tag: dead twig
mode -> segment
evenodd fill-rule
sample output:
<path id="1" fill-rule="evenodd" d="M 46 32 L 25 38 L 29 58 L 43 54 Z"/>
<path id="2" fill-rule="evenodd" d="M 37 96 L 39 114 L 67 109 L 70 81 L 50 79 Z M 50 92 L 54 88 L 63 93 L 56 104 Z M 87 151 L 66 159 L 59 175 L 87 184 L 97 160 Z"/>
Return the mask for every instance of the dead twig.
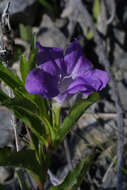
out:
<path id="1" fill-rule="evenodd" d="M 9 31 L 11 30 L 10 22 L 9 13 L 10 3 L 9 1 L 3 12 L 2 17 L 2 24 L 5 28 L 6 25 Z"/>
<path id="2" fill-rule="evenodd" d="M 123 154 L 124 136 L 124 126 L 123 115 L 123 111 L 122 109 L 120 100 L 119 95 L 117 88 L 116 81 L 115 83 L 114 77 L 111 70 L 109 61 L 106 55 L 105 49 L 103 45 L 102 41 L 95 27 L 94 26 L 93 21 L 91 17 L 91 16 L 87 10 L 87 8 L 82 4 L 81 0 L 74 0 L 74 2 L 76 6 L 82 14 L 83 15 L 85 20 L 86 20 L 87 24 L 93 33 L 94 35 L 94 39 L 99 49 L 98 55 L 100 60 L 103 64 L 105 68 L 108 73 L 110 78 L 110 82 L 112 89 L 112 93 L 116 108 L 117 112 L 117 119 L 118 133 L 118 137 L 117 154 L 117 161 L 118 165 L 117 176 L 117 190 L 122 190 L 122 168 L 121 170 L 123 163 Z"/>
<path id="3" fill-rule="evenodd" d="M 107 170 L 103 177 L 102 182 L 104 183 L 106 180 L 110 171 L 114 164 L 117 158 L 115 157 L 117 156 L 115 156 L 112 161 Z"/>
<path id="4" fill-rule="evenodd" d="M 113 1 L 108 1 L 110 2 L 106 1 L 104 2 L 107 4 L 107 8 L 108 10 L 109 6 L 111 7 L 110 10 L 111 10 L 110 13 L 111 14 L 109 19 L 107 20 L 106 25 L 108 25 L 112 23 L 115 17 L 116 13 L 116 7 L 115 0 L 111 0 Z"/>
<path id="5" fill-rule="evenodd" d="M 48 169 L 48 174 L 51 182 L 53 186 L 57 186 L 63 183 L 63 182 L 65 178 L 61 179 L 58 179 L 58 177 L 54 175 L 51 171 L 51 170 Z"/>
<path id="6" fill-rule="evenodd" d="M 99 119 L 99 118 L 104 119 L 116 119 L 117 117 L 117 113 L 89 113 L 87 112 L 83 114 L 81 118 L 83 118 L 88 117 L 92 115 L 94 118 Z"/>

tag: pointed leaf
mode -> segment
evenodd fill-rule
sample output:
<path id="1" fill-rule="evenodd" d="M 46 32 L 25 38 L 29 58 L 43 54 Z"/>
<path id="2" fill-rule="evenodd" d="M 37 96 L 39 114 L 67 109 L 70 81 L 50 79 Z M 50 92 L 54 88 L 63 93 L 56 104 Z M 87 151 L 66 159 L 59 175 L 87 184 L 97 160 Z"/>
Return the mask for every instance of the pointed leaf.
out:
<path id="1" fill-rule="evenodd" d="M 50 109 L 48 105 L 47 99 L 43 98 L 38 95 L 29 94 L 27 91 L 24 93 L 23 94 L 20 90 L 20 92 L 16 90 L 15 89 L 15 94 L 16 96 L 22 98 L 20 99 L 24 98 L 26 103 L 27 101 L 29 106 L 28 107 L 31 109 L 28 111 L 32 111 L 33 113 L 37 113 L 40 117 L 41 119 L 41 117 L 45 118 L 50 121 L 49 109 Z M 25 110 L 27 107 L 27 105 L 25 103 L 24 106 L 22 106 Z M 31 110 L 32 105 L 33 106 L 35 106 L 37 107 L 33 109 L 35 110 Z M 21 108 L 20 104 L 22 105 L 20 102 L 19 105 Z"/>
<path id="2" fill-rule="evenodd" d="M 94 93 L 87 98 L 89 99 L 83 100 L 83 99 L 78 101 L 72 108 L 69 114 L 64 120 L 62 125 L 58 131 L 57 133 L 56 142 L 55 144 L 58 146 L 60 142 L 61 143 L 62 142 L 64 138 L 74 125 L 85 111 L 88 107 L 97 101 L 99 97 L 98 93 Z"/>
<path id="3" fill-rule="evenodd" d="M 20 61 L 20 71 L 23 81 L 25 82 L 26 77 L 28 73 L 27 69 L 28 65 L 26 64 L 28 64 L 26 59 L 24 55 L 22 55 Z"/>
<path id="4" fill-rule="evenodd" d="M 40 171 L 40 166 L 36 159 L 35 151 L 33 150 L 24 150 L 17 152 L 10 152 L 7 148 L 5 149 L 1 148 L 0 151 L 0 166 L 7 166 L 18 167 L 30 170 L 35 173 L 35 174 L 40 175 L 41 169 Z"/>
<path id="5" fill-rule="evenodd" d="M 31 113 L 39 114 L 39 110 L 36 105 L 36 104 L 33 103 L 33 102 L 26 98 L 20 96 L 16 96 L 16 97 L 11 99 L 7 99 L 7 101 L 4 101 L 3 104 L 4 106 L 9 107 L 14 107 L 12 108 L 16 107 L 20 107 L 27 110 L 28 111 L 33 112 Z"/>
<path id="6" fill-rule="evenodd" d="M 17 88 L 19 90 L 25 91 L 23 90 L 25 90 L 22 82 L 19 78 L 18 76 L 8 69 L 1 64 L 0 65 L 0 79 L 5 82 L 8 86 L 14 90 Z"/>
<path id="7" fill-rule="evenodd" d="M 47 8 L 51 10 L 52 10 L 52 6 L 45 0 L 39 0 L 42 5 Z"/>
<path id="8" fill-rule="evenodd" d="M 37 52 L 38 52 L 37 48 L 33 48 L 35 49 L 31 49 L 28 61 L 26 60 L 25 56 L 21 56 L 20 65 L 20 70 L 22 78 L 25 84 L 25 82 L 26 78 L 29 72 L 34 68 L 35 68 L 35 64 Z"/>
<path id="9" fill-rule="evenodd" d="M 86 35 L 86 38 L 89 40 L 91 40 L 93 37 L 94 36 L 92 31 L 90 30 L 89 29 Z"/>
<path id="10" fill-rule="evenodd" d="M 19 28 L 20 30 L 20 35 L 22 39 L 26 41 L 31 42 L 32 36 L 32 27 L 31 26 L 27 26 L 22 24 L 21 23 Z"/>
<path id="11" fill-rule="evenodd" d="M 94 0 L 93 9 L 93 15 L 94 19 L 96 19 L 97 21 L 100 11 L 100 0 Z"/>
<path id="12" fill-rule="evenodd" d="M 35 65 L 36 59 L 36 57 L 38 52 L 38 48 L 33 48 L 35 49 L 31 49 L 28 61 L 29 68 L 28 72 L 32 70 L 34 68 L 35 68 L 36 63 Z"/>
<path id="13" fill-rule="evenodd" d="M 10 99 L 9 96 L 0 89 L 0 101 L 1 103 L 5 101 Z"/>
<path id="14" fill-rule="evenodd" d="M 32 99 L 38 107 L 41 115 L 47 117 L 48 120 L 49 118 L 49 114 L 48 111 L 49 113 L 49 108 L 48 104 L 47 99 L 40 97 L 42 96 L 36 95 L 34 95 L 31 97 Z"/>
<path id="15" fill-rule="evenodd" d="M 13 111 L 13 113 L 27 125 L 31 130 L 40 140 L 42 142 L 46 145 L 47 145 L 47 137 L 46 133 L 45 128 L 42 124 L 42 122 L 39 118 L 38 116 L 31 112 L 21 107 L 16 106 L 6 105 L 6 107 L 12 111 Z"/>
<path id="16" fill-rule="evenodd" d="M 31 50 L 35 49 L 36 45 L 37 37 L 34 33 L 32 36 L 31 49 Z"/>
<path id="17" fill-rule="evenodd" d="M 14 111 L 14 112 L 18 110 L 18 112 L 22 110 L 24 110 L 24 115 L 23 113 L 23 115 L 20 115 L 20 119 L 23 119 L 26 112 L 30 115 L 28 115 L 26 116 L 30 117 L 28 118 L 33 120 L 33 116 L 37 121 L 37 117 L 39 121 L 40 122 L 38 127 L 36 127 L 37 123 L 35 123 L 35 127 L 33 124 L 33 127 L 32 128 L 33 128 L 39 132 L 41 136 L 45 134 L 47 134 L 51 137 L 49 138 L 53 140 L 55 139 L 55 135 L 52 127 L 50 124 L 48 117 L 44 114 L 42 114 L 42 112 L 40 116 L 40 110 L 39 109 L 35 103 L 34 103 L 28 99 L 26 98 L 17 96 L 17 97 L 14 98 L 6 101 L 2 103 L 4 104 L 3 105 L 9 108 L 13 111 Z M 32 117 L 29 116 L 32 115 Z M 42 105 L 37 105 L 40 106 Z M 43 122 L 43 127 L 42 125 Z M 41 122 L 42 120 L 42 124 Z M 32 130 L 34 129 L 32 129 L 30 129 Z M 45 130 L 46 128 L 46 132 Z M 32 125 L 32 122 L 31 123 Z M 35 135 L 35 132 L 34 133 Z"/>
<path id="18" fill-rule="evenodd" d="M 37 96 L 35 101 L 35 96 L 27 96 L 27 92 L 26 94 L 22 94 L 22 93 L 16 91 L 16 97 L 11 99 L 11 98 L 6 100 L 2 102 L 2 105 L 6 106 L 9 109 L 15 113 L 18 118 L 20 118 L 23 122 L 27 124 L 28 126 L 37 137 L 41 140 L 43 139 L 43 143 L 47 144 L 47 134 L 49 135 L 50 139 L 55 139 L 52 127 L 50 124 L 49 120 L 48 109 L 45 110 L 45 103 L 43 100 L 39 101 L 41 99 L 36 99 L 38 98 Z M 40 108 L 41 106 L 41 110 Z M 43 122 L 43 126 L 42 124 Z M 39 137 L 40 135 L 40 139 Z"/>

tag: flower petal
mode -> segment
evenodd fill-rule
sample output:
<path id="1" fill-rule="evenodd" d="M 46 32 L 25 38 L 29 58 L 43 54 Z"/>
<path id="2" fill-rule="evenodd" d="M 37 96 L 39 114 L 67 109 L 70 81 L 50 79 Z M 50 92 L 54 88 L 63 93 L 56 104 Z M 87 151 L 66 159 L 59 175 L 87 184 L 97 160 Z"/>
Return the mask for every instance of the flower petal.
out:
<path id="1" fill-rule="evenodd" d="M 40 65 L 39 66 L 40 69 L 48 73 L 53 76 L 58 77 L 59 74 L 61 73 L 59 69 L 56 64 L 55 64 L 51 61 L 49 61 L 45 63 Z"/>
<path id="2" fill-rule="evenodd" d="M 57 96 L 59 92 L 57 86 L 57 79 L 44 71 L 40 69 L 33 69 L 28 75 L 26 79 L 25 87 L 27 91 L 31 94 L 36 94 L 40 95 L 45 98 L 49 98 Z"/>
<path id="3" fill-rule="evenodd" d="M 82 76 L 87 72 L 92 69 L 92 63 L 87 59 L 83 56 L 80 56 L 79 59 L 78 59 L 76 64 L 73 70 L 71 75 L 74 80 L 76 77 Z"/>
<path id="4" fill-rule="evenodd" d="M 95 69 L 90 71 L 91 78 L 95 79 L 93 78 L 100 80 L 101 81 L 101 85 L 99 89 L 95 89 L 98 90 L 99 90 L 99 91 L 106 87 L 107 83 L 108 83 L 109 79 L 108 73 L 102 70 L 98 69 Z"/>
<path id="5" fill-rule="evenodd" d="M 96 91 L 100 91 L 106 86 L 109 79 L 107 72 L 97 69 L 93 69 L 95 70 L 90 70 L 80 77 L 77 77 L 69 86 L 67 90 L 67 93 L 72 94 L 74 94 L 78 92 L 81 92 L 88 95 Z"/>
<path id="6" fill-rule="evenodd" d="M 94 79 L 94 80 L 90 78 L 84 79 L 83 77 L 79 77 L 77 78 L 71 83 L 66 92 L 70 94 L 74 94 L 80 92 L 81 92 L 88 95 L 98 90 L 95 89 L 99 89 L 101 85 L 101 82 L 98 80 Z"/>
<path id="7" fill-rule="evenodd" d="M 66 50 L 64 60 L 64 62 L 66 66 L 67 74 L 71 74 L 76 64 L 78 59 L 79 59 L 80 56 L 83 56 L 83 52 L 81 47 L 78 41 L 79 40 L 75 40 L 71 43 L 70 44 Z"/>
<path id="8" fill-rule="evenodd" d="M 51 47 L 45 47 L 41 46 L 39 42 L 37 42 L 36 45 L 38 47 L 38 51 L 37 60 L 36 59 L 38 66 L 39 64 L 39 68 L 42 69 L 47 72 L 51 74 L 51 75 L 55 74 L 54 75 L 60 72 L 66 71 L 65 70 L 63 62 L 63 50 L 59 48 Z"/>

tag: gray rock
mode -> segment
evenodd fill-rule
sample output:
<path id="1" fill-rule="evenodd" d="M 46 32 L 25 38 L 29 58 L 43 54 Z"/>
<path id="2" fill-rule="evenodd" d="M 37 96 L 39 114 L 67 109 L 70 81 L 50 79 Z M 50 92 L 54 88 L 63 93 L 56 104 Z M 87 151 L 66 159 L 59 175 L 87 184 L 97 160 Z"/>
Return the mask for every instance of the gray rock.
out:
<path id="1" fill-rule="evenodd" d="M 36 0 L 4 0 L 0 0 L 0 14 L 4 13 L 3 12 L 3 11 L 7 5 L 8 1 L 10 1 L 11 4 L 10 5 L 9 11 L 11 15 L 17 13 L 22 12 L 29 6 L 33 4 Z"/>
<path id="2" fill-rule="evenodd" d="M 79 10 L 77 7 L 77 6 L 76 2 L 75 4 L 73 0 L 64 0 L 65 2 L 65 7 L 62 12 L 61 17 L 63 18 L 67 18 L 69 21 L 68 26 L 67 26 L 69 34 L 72 35 L 74 29 L 76 25 L 76 23 L 79 23 L 83 31 L 84 35 L 86 35 L 88 30 L 88 27 L 85 20 L 83 15 Z"/>
<path id="3" fill-rule="evenodd" d="M 118 84 L 118 88 L 120 96 L 121 102 L 123 106 L 123 107 L 126 111 L 127 107 L 127 103 L 126 99 L 127 95 L 127 89 L 120 81 Z"/>
<path id="4" fill-rule="evenodd" d="M 127 71 L 127 53 L 126 52 L 122 52 L 119 56 L 117 60 L 116 58 L 116 61 L 117 67 L 123 71 Z"/>
<path id="5" fill-rule="evenodd" d="M 0 107 L 0 147 L 9 146 L 11 145 L 12 147 L 14 139 L 14 134 L 11 124 L 12 113 L 7 109 L 3 107 Z"/>
<path id="6" fill-rule="evenodd" d="M 120 30 L 117 28 L 113 28 L 114 35 L 116 40 L 113 45 L 114 45 L 113 55 L 114 57 L 113 63 L 112 70 L 115 76 L 116 82 L 117 80 L 117 85 L 120 96 L 121 102 L 124 109 L 126 110 L 127 106 L 127 100 L 126 102 L 127 92 L 127 86 L 123 84 L 123 82 L 121 81 L 125 80 L 126 82 L 127 74 L 127 55 L 125 42 L 126 40 L 126 35 L 125 31 Z M 112 50 L 113 49 L 109 50 L 112 51 Z"/>
<path id="7" fill-rule="evenodd" d="M 11 182 L 14 178 L 13 179 L 14 175 L 14 170 L 12 168 L 8 167 L 0 167 L 0 184 L 7 184 Z"/>
<path id="8" fill-rule="evenodd" d="M 120 69 L 125 71 L 126 70 L 127 72 L 127 63 L 126 65 L 127 59 L 127 52 L 122 48 L 126 48 L 124 46 L 126 45 L 124 45 L 126 38 L 126 33 L 124 31 L 120 31 L 120 30 L 115 28 L 114 31 L 115 38 L 116 38 L 118 42 L 114 44 L 114 64 L 116 65 L 113 65 Z"/>
<path id="9" fill-rule="evenodd" d="M 115 173 L 114 168 L 111 168 L 110 171 L 107 176 L 105 180 L 104 179 L 104 178 L 103 179 L 103 180 L 102 182 L 102 177 L 105 175 L 107 170 L 106 171 L 104 166 L 106 166 L 106 163 L 108 167 L 108 164 L 104 161 L 103 164 L 105 164 L 97 168 L 97 169 L 95 177 L 98 182 L 99 185 L 99 188 L 103 189 L 102 190 L 111 188 L 112 189 L 116 187 L 117 180 L 116 171 Z M 100 181 L 101 183 L 100 185 L 99 183 Z"/>
<path id="10" fill-rule="evenodd" d="M 17 28 L 17 25 L 18 27 L 19 23 L 21 23 L 25 25 L 33 25 L 36 21 L 36 17 L 38 14 L 36 13 L 38 13 L 40 9 L 38 10 L 39 7 L 36 0 L 10 0 L 11 3 L 9 8 L 10 20 L 10 21 L 12 28 Z M 6 7 L 9 0 L 3 0 L 1 1 L 0 2 L 0 16 L 1 16 L 5 8 Z"/>
<path id="11" fill-rule="evenodd" d="M 51 47 L 58 47 L 64 49 L 66 46 L 66 39 L 64 35 L 59 29 L 60 28 L 57 28 L 55 23 L 46 15 L 44 15 L 43 18 L 40 28 L 40 29 L 37 34 L 37 40 L 42 44 L 40 45 Z"/>

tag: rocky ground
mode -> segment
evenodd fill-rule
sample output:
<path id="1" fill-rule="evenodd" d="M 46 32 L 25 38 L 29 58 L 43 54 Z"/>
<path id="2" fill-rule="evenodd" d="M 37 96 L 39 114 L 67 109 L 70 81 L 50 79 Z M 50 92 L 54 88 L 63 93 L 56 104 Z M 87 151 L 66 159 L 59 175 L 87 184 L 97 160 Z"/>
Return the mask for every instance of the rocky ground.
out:
<path id="1" fill-rule="evenodd" d="M 80 159 L 87 156 L 91 151 L 95 147 L 100 150 L 100 154 L 80 188 L 80 190 L 88 189 L 89 190 L 116 190 L 117 172 L 117 166 L 116 162 L 117 158 L 117 141 L 118 137 L 117 118 L 117 110 L 114 103 L 111 82 L 108 85 L 100 94 L 100 98 L 98 102 L 88 109 L 86 113 L 82 116 L 77 124 L 56 153 L 52 159 L 51 171 L 60 179 L 64 177 L 68 171 L 69 167 L 74 165 Z M 94 36 L 89 38 L 89 29 L 86 21 L 83 15 L 76 7 L 73 0 L 49 1 L 49 7 L 43 5 L 36 0 L 11 0 L 10 13 L 10 18 L 12 29 L 12 34 L 15 44 L 15 49 L 18 49 L 16 58 L 11 60 L 12 69 L 18 73 L 19 59 L 19 55 L 23 54 L 28 55 L 29 47 L 29 37 L 31 32 L 33 32 L 37 35 L 37 39 L 42 45 L 60 47 L 65 49 L 68 43 L 74 38 L 78 38 L 84 50 L 85 55 L 91 60 L 96 67 L 105 69 L 99 60 L 98 55 L 98 49 L 94 41 Z M 117 86 L 124 114 L 124 169 L 126 170 L 127 166 L 127 162 L 126 158 L 127 152 L 126 148 L 127 144 L 126 135 L 127 137 L 127 99 L 126 101 L 127 93 L 127 48 L 126 44 L 127 40 L 127 3 L 123 0 L 109 1 L 111 0 L 101 0 L 101 7 L 99 15 L 96 21 L 97 28 L 103 41 L 103 44 L 106 49 L 107 56 L 110 62 L 110 66 L 117 84 Z M 0 147 L 9 146 L 15 147 L 14 134 L 11 121 L 12 115 L 6 108 L 0 106 Z M 15 176 L 13 168 L 0 167 L 0 184 L 4 184 L 6 189 L 18 189 L 17 183 L 15 181 Z M 92 15 L 93 0 L 84 0 L 83 2 L 89 11 L 93 19 L 94 19 Z M 0 0 L 0 14 L 1 16 L 7 4 L 8 0 Z M 23 36 L 21 27 L 22 25 L 30 29 L 27 38 Z M 123 177 L 123 190 L 127 190 L 127 176 L 124 172 Z M 51 182 L 47 182 L 47 190 Z M 68 151 L 71 162 L 68 160 Z M 21 131 L 18 128 L 18 133 Z"/>

